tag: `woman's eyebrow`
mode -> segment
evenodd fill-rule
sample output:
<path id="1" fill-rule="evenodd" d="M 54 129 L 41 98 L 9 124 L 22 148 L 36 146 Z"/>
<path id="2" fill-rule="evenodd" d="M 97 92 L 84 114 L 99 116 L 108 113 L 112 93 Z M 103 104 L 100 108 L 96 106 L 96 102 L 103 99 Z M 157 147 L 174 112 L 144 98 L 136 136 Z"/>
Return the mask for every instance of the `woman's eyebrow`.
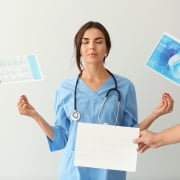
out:
<path id="1" fill-rule="evenodd" d="M 95 38 L 95 40 L 100 40 L 105 38 L 102 37 L 99 37 Z"/>
<path id="2" fill-rule="evenodd" d="M 103 37 L 96 37 L 95 40 L 99 40 L 104 39 Z M 83 37 L 82 40 L 89 40 L 89 38 L 85 37 Z"/>
<path id="3" fill-rule="evenodd" d="M 89 40 L 89 38 L 83 37 L 82 40 Z"/>

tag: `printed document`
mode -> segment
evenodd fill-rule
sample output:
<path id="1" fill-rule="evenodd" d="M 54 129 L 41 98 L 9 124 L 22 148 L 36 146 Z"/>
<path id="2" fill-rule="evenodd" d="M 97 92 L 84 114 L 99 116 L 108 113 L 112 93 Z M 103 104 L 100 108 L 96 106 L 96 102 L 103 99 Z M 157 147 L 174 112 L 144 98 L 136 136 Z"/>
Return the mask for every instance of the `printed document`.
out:
<path id="1" fill-rule="evenodd" d="M 0 84 L 12 83 L 16 82 L 33 81 L 42 80 L 43 78 L 42 74 L 38 61 L 37 56 L 33 55 L 28 55 L 26 56 L 22 56 L 0 57 Z"/>

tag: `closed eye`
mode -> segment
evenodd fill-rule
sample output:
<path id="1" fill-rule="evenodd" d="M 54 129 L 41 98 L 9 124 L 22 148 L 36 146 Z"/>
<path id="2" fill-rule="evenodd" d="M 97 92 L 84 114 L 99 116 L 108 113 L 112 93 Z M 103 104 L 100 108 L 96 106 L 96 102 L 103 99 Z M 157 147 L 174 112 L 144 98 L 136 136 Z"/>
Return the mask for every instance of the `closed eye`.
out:
<path id="1" fill-rule="evenodd" d="M 96 38 L 94 41 L 94 43 L 99 44 L 105 43 L 104 42 L 104 38 L 100 37 Z M 87 44 L 91 41 L 90 40 L 89 38 L 82 38 L 82 39 L 81 43 L 83 44 Z"/>
<path id="2" fill-rule="evenodd" d="M 89 39 L 85 38 L 83 38 L 81 42 L 83 44 L 88 44 L 89 43 Z"/>
<path id="3" fill-rule="evenodd" d="M 99 39 L 97 40 L 96 41 L 97 44 L 102 44 L 103 42 L 103 40 L 101 39 Z"/>

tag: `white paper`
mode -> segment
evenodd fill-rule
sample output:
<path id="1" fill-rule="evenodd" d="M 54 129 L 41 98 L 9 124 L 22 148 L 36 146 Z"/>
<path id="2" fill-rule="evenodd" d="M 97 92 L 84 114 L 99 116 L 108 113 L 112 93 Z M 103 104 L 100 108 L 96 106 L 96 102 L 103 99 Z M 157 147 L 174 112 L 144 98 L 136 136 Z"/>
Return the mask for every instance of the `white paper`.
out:
<path id="1" fill-rule="evenodd" d="M 37 56 L 33 55 L 25 55 L 23 56 L 16 56 L 0 57 L 0 84 L 4 84 L 8 83 L 17 82 L 32 81 L 41 80 L 43 79 L 41 70 L 40 69 L 38 62 Z"/>
<path id="2" fill-rule="evenodd" d="M 76 143 L 75 156 L 75 160 L 74 162 L 75 166 L 91 167 L 96 168 L 111 169 L 118 170 L 129 171 L 136 172 L 137 154 L 137 144 L 133 144 L 133 139 L 139 137 L 139 128 L 135 128 L 118 126 L 107 125 L 95 124 L 83 123 L 79 122 L 78 125 Z"/>

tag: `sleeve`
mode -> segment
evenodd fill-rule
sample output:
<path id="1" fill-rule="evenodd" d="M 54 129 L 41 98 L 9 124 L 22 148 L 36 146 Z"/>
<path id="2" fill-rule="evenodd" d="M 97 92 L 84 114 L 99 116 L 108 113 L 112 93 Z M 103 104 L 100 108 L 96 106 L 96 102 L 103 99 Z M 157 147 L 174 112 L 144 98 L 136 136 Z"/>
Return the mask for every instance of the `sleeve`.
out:
<path id="1" fill-rule="evenodd" d="M 66 145 L 68 138 L 70 122 L 68 118 L 67 119 L 66 114 L 63 107 L 63 101 L 61 96 L 60 95 L 60 90 L 58 91 L 56 91 L 55 98 L 54 108 L 55 110 L 55 122 L 53 128 L 54 136 L 53 140 L 52 140 L 47 137 L 48 142 L 50 151 L 54 151 L 63 149 Z"/>
<path id="2" fill-rule="evenodd" d="M 137 105 L 136 94 L 134 85 L 130 82 L 127 92 L 126 97 L 126 101 L 124 113 L 124 117 L 123 118 L 126 126 L 131 127 L 137 127 L 138 125 L 137 109 Z"/>

